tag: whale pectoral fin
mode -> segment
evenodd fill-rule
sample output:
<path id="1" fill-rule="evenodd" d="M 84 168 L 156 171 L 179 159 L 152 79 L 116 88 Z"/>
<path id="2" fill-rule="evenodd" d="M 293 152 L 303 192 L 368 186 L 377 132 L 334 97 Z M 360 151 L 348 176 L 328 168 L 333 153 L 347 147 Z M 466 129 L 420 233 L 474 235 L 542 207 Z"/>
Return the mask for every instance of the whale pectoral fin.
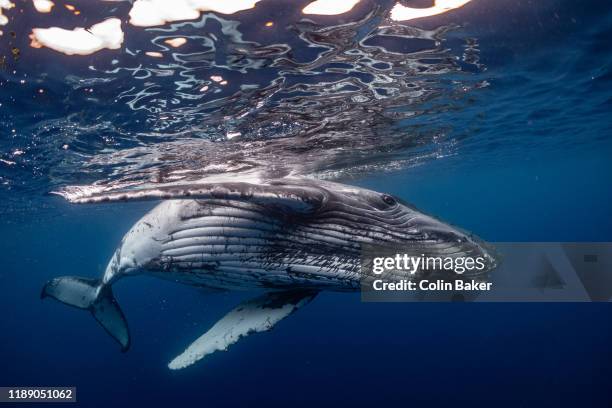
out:
<path id="1" fill-rule="evenodd" d="M 324 196 L 320 191 L 306 187 L 286 185 L 282 181 L 274 180 L 268 180 L 255 183 L 239 182 L 180 184 L 161 185 L 152 187 L 144 187 L 122 190 L 113 189 L 109 190 L 78 186 L 70 186 L 52 193 L 63 197 L 74 204 L 126 201 L 173 199 L 228 200 L 254 203 L 292 213 L 308 214 L 317 210 L 323 204 Z"/>
<path id="2" fill-rule="evenodd" d="M 275 324 L 312 300 L 318 292 L 314 291 L 297 291 L 273 292 L 243 302 L 227 314 L 203 335 L 191 344 L 185 351 L 170 362 L 168 367 L 173 370 L 185 368 L 202 359 L 207 355 L 219 350 L 225 351 L 231 345 L 237 342 L 240 338 L 255 332 L 262 332 L 270 330 Z"/>

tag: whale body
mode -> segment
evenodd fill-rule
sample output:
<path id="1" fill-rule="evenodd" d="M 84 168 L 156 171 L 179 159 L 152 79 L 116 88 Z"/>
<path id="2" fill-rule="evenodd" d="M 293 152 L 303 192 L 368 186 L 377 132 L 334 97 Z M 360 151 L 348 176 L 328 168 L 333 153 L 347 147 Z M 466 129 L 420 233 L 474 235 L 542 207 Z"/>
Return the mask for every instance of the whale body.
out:
<path id="1" fill-rule="evenodd" d="M 162 187 L 67 197 L 72 202 L 87 203 L 155 199 L 164 200 L 130 228 L 115 252 L 101 278 L 60 277 L 47 282 L 41 296 L 49 296 L 69 305 L 88 310 L 125 351 L 131 344 L 126 319 L 112 293 L 112 285 L 122 277 L 146 274 L 188 285 L 214 290 L 262 290 L 262 295 L 242 303 L 224 317 L 168 365 L 173 369 L 184 368 L 216 350 L 223 350 L 248 333 L 268 330 L 279 321 L 310 301 L 321 291 L 358 291 L 363 275 L 361 264 L 364 245 L 418 245 L 420 253 L 425 247 L 430 255 L 483 257 L 492 267 L 495 258 L 480 240 L 425 214 L 389 195 L 332 182 L 301 178 L 285 178 L 248 182 L 221 182 Z"/>

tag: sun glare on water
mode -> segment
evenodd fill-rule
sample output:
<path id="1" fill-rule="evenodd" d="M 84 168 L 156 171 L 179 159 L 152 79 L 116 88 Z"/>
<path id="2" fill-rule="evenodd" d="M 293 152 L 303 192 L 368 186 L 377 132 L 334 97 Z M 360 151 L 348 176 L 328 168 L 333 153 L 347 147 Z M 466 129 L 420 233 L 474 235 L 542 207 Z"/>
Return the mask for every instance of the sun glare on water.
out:
<path id="1" fill-rule="evenodd" d="M 405 21 L 437 15 L 462 7 L 472 0 L 435 0 L 434 6 L 427 8 L 412 8 L 404 6 L 399 3 L 396 4 L 391 11 L 390 19 L 397 21 Z"/>
<path id="2" fill-rule="evenodd" d="M 88 55 L 104 49 L 120 49 L 124 40 L 124 35 L 120 18 L 109 18 L 88 28 L 77 27 L 72 30 L 58 27 L 34 28 L 30 36 L 32 48 L 46 47 L 68 55 Z M 260 0 L 226 0 L 222 1 L 212 0 L 135 0 L 129 12 L 129 24 L 140 27 L 149 27 L 158 26 L 177 21 L 195 20 L 204 12 L 212 12 L 229 15 L 254 8 Z M 428 8 L 410 8 L 397 3 L 390 12 L 390 19 L 397 21 L 405 21 L 442 14 L 466 5 L 472 0 L 436 0 L 433 6 Z M 307 5 L 301 12 L 308 15 L 338 15 L 351 11 L 361 0 L 315 0 Z M 36 10 L 41 13 L 51 13 L 54 5 L 51 0 L 32 0 Z M 15 5 L 8 0 L 0 0 L 0 25 L 6 25 L 9 20 L 1 11 L 12 9 Z M 174 48 L 182 46 L 187 41 L 181 38 L 167 40 L 166 44 Z M 163 57 L 159 52 L 146 52 L 148 56 Z M 266 22 L 265 27 L 273 27 L 273 22 Z M 69 10 L 75 7 L 66 5 Z"/>
<path id="3" fill-rule="evenodd" d="M 345 13 L 351 10 L 361 0 L 316 0 L 306 6 L 303 10 L 303 14 L 326 15 L 336 15 Z"/>

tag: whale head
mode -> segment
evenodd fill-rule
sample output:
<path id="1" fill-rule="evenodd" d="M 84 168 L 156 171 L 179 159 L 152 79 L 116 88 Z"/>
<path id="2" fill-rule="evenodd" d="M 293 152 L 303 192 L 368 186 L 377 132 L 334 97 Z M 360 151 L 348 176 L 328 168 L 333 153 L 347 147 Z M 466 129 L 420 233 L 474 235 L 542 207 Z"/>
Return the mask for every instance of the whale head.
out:
<path id="1" fill-rule="evenodd" d="M 277 187 L 279 195 L 288 199 L 292 198 L 304 208 L 304 215 L 324 233 L 320 234 L 323 244 L 331 236 L 330 242 L 334 242 L 336 246 L 359 247 L 362 255 L 373 255 L 378 251 L 394 251 L 416 257 L 422 257 L 478 259 L 483 264 L 482 268 L 461 269 L 460 273 L 466 277 L 484 274 L 497 266 L 497 258 L 493 247 L 474 235 L 437 219 L 420 211 L 414 206 L 392 195 L 352 186 L 321 180 L 284 178 L 270 183 L 270 187 Z"/>

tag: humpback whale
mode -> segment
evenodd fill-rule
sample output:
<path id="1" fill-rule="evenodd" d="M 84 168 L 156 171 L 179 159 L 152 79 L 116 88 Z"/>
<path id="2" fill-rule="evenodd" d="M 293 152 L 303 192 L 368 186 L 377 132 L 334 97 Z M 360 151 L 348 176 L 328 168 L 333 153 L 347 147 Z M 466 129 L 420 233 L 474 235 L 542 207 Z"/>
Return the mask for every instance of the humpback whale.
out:
<path id="1" fill-rule="evenodd" d="M 170 369 L 185 368 L 217 350 L 225 350 L 240 338 L 251 333 L 269 330 L 277 323 L 311 301 L 321 291 L 358 291 L 362 277 L 361 258 L 364 245 L 409 245 L 415 243 L 427 248 L 428 254 L 482 257 L 493 264 L 495 258 L 480 240 L 421 212 L 393 196 L 329 181 L 292 177 L 257 181 L 224 181 L 179 185 L 160 186 L 120 191 L 63 194 L 74 203 L 95 203 L 132 200 L 163 200 L 134 225 L 125 236 L 109 262 L 102 277 L 98 279 L 68 276 L 53 279 L 44 286 L 41 295 L 90 312 L 105 330 L 126 350 L 130 347 L 130 337 L 125 317 L 113 295 L 112 285 L 123 277 L 145 274 L 197 287 L 219 290 L 259 290 L 262 294 L 238 305 L 169 364 Z"/>

